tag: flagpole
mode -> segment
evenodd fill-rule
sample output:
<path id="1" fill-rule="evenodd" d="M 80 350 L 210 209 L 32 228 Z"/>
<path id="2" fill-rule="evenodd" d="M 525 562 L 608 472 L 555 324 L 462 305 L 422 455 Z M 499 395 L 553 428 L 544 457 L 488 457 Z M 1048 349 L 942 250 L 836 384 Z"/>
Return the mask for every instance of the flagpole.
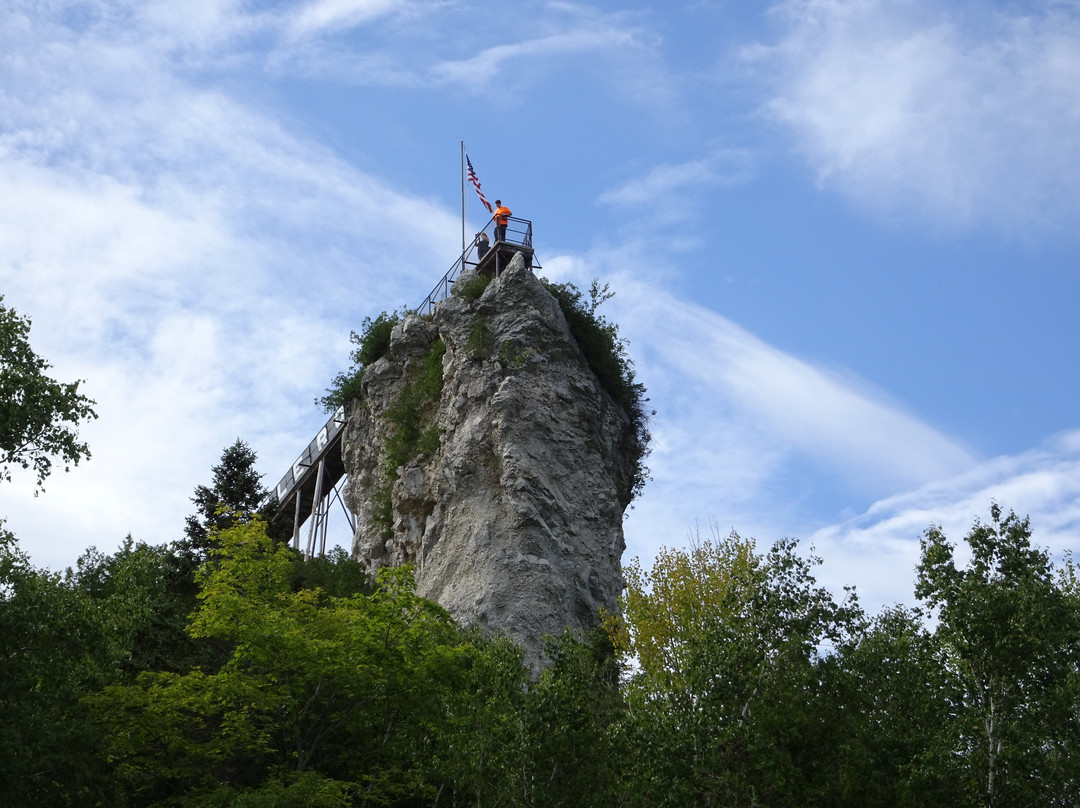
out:
<path id="1" fill-rule="evenodd" d="M 465 154 L 464 143 L 462 139 L 461 144 L 461 189 L 462 211 L 462 252 L 464 255 L 465 249 Z"/>

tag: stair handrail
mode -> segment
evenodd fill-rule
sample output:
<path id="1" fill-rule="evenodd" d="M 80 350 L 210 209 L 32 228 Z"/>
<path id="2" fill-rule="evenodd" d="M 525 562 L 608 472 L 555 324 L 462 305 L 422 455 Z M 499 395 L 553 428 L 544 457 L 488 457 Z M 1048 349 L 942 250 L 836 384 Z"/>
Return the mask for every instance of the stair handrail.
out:
<path id="1" fill-rule="evenodd" d="M 494 217 L 492 217 L 476 235 L 471 243 L 463 251 L 459 257 L 415 310 L 418 314 L 428 315 L 433 312 L 435 304 L 448 297 L 454 280 L 467 264 L 475 266 L 478 262 L 468 260 L 477 246 L 477 239 L 481 233 L 487 233 L 489 228 L 493 230 L 489 237 L 493 236 Z M 532 250 L 532 221 L 510 216 L 508 222 L 505 240 L 499 243 L 520 245 Z M 494 250 L 496 243 L 492 241 L 489 248 Z M 518 240 L 511 240 L 512 235 Z"/>

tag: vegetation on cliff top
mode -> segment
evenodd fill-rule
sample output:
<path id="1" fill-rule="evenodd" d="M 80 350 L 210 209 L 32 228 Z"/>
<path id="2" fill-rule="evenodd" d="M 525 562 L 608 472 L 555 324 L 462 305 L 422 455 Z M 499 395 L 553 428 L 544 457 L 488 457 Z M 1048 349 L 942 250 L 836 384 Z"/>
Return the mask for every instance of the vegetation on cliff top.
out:
<path id="1" fill-rule="evenodd" d="M 619 336 L 618 326 L 598 311 L 598 307 L 615 295 L 606 284 L 602 286 L 594 279 L 586 296 L 573 284 L 540 280 L 557 301 L 573 336 L 602 387 L 625 412 L 630 422 L 630 434 L 625 449 L 634 468 L 624 498 L 628 502 L 639 496 L 650 476 L 645 460 L 650 451 L 651 435 L 648 422 L 655 413 L 649 407 L 645 386 L 637 380 L 626 340 Z M 318 402 L 328 413 L 340 406 L 348 408 L 363 400 L 362 380 L 366 368 L 387 353 L 393 327 L 404 318 L 406 311 L 384 312 L 374 318 L 365 318 L 361 332 L 352 331 L 350 338 L 355 347 L 351 353 L 351 367 L 336 376 Z M 477 358 L 483 355 L 486 324 L 479 320 L 468 345 L 470 357 Z M 478 297 L 489 281 L 484 276 L 478 276 L 463 287 L 463 297 L 469 301 Z"/>
<path id="2" fill-rule="evenodd" d="M 350 354 L 351 364 L 350 369 L 337 374 L 326 391 L 325 395 L 316 399 L 316 404 L 322 406 L 326 412 L 333 412 L 339 407 L 344 407 L 347 411 L 358 402 L 363 401 L 364 396 L 362 382 L 365 369 L 384 355 L 389 347 L 391 335 L 395 325 L 403 319 L 404 311 L 383 312 L 373 319 L 369 317 L 364 319 L 361 332 L 351 331 L 350 340 L 355 346 Z"/>

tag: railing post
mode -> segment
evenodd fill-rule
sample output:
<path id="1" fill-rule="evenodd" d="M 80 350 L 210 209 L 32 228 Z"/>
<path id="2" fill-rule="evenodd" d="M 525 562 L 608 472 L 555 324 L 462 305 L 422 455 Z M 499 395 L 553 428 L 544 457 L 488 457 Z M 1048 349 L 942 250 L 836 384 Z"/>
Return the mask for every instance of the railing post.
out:
<path id="1" fill-rule="evenodd" d="M 325 464 L 325 458 L 321 458 L 319 463 L 313 499 L 310 525 L 305 558 L 310 558 L 314 552 L 314 540 L 316 524 L 320 521 L 319 516 L 319 509 Z"/>

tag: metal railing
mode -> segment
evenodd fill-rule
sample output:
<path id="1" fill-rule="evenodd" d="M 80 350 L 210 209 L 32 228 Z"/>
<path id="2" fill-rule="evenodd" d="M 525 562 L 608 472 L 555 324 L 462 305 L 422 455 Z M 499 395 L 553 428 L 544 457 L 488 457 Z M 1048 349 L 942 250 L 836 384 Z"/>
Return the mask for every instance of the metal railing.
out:
<path id="1" fill-rule="evenodd" d="M 420 314 L 432 314 L 435 304 L 447 298 L 457 277 L 465 268 L 476 267 L 479 263 L 478 249 L 481 233 L 488 236 L 489 249 L 519 246 L 532 250 L 532 221 L 514 217 L 508 217 L 508 223 L 504 239 L 498 242 L 494 242 L 494 218 L 489 219 L 483 230 L 478 233 L 449 270 L 444 275 L 415 311 Z"/>

